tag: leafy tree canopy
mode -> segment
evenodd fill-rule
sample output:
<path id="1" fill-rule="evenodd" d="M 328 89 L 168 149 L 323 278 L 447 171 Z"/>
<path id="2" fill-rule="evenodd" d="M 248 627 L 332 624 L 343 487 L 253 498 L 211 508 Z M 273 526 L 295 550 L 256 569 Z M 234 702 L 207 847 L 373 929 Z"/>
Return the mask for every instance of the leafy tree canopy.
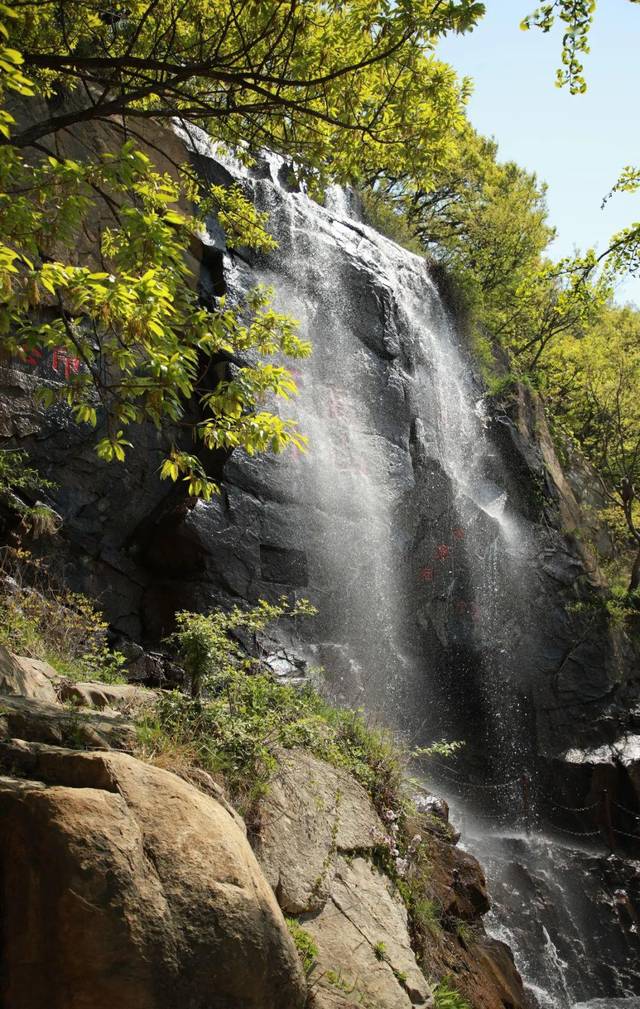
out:
<path id="1" fill-rule="evenodd" d="M 622 546 L 636 545 L 630 587 L 633 592 L 640 587 L 640 402 L 638 396 L 640 385 L 640 312 L 629 307 L 621 308 L 608 306 L 599 313 L 594 323 L 584 333 L 566 332 L 550 348 L 539 380 L 563 433 L 577 444 L 593 466 L 608 504 L 608 522 Z"/>
<path id="2" fill-rule="evenodd" d="M 0 116 L 0 335 L 5 353 L 25 357 L 36 348 L 56 349 L 79 363 L 66 386 L 44 389 L 46 402 L 63 397 L 78 420 L 101 428 L 97 451 L 104 460 L 123 460 L 130 444 L 126 429 L 135 421 L 188 426 L 196 439 L 193 452 L 174 444 L 162 465 L 161 476 L 185 480 L 190 493 L 207 497 L 216 489 L 202 463 L 198 445 L 211 449 L 281 450 L 291 443 L 304 448 L 304 437 L 267 404 L 296 393 L 290 371 L 265 357 L 306 355 L 311 349 L 296 336 L 294 321 L 272 310 L 269 291 L 255 291 L 241 308 L 199 303 L 184 253 L 213 210 L 225 228 L 228 242 L 265 250 L 275 247 L 264 216 L 257 213 L 240 189 L 204 188 L 188 168 L 162 173 L 136 143 L 142 120 L 181 118 L 199 124 L 246 161 L 264 144 L 294 159 L 311 185 L 372 175 L 382 178 L 413 175 L 423 188 L 452 153 L 451 135 L 462 123 L 466 85 L 433 55 L 435 41 L 442 32 L 469 30 L 485 8 L 470 0 L 394 3 L 381 0 L 324 3 L 152 0 L 104 5 L 94 0 L 19 0 L 10 8 L 1 5 L 0 85 L 4 102 Z M 89 121 L 122 130 L 123 147 L 78 160 L 65 156 L 65 140 Z M 98 263 L 77 265 L 71 252 L 78 233 L 107 214 L 98 240 Z M 20 111 L 6 100 L 12 92 L 23 101 Z"/>
<path id="3" fill-rule="evenodd" d="M 436 167 L 453 124 L 460 116 L 465 88 L 458 85 L 453 70 L 434 56 L 434 43 L 444 32 L 470 30 L 484 11 L 484 5 L 470 0 L 423 0 L 419 2 L 369 0 L 320 2 L 212 0 L 113 0 L 106 6 L 93 0 L 18 0 L 10 26 L 10 43 L 22 54 L 24 71 L 45 96 L 73 86 L 80 99 L 77 108 L 61 110 L 13 133 L 12 144 L 22 146 L 75 123 L 118 115 L 132 123 L 137 119 L 181 116 L 207 127 L 215 138 L 235 148 L 252 151 L 265 146 L 295 159 L 307 175 L 352 181 L 374 168 L 395 171 L 411 162 L 417 175 Z"/>

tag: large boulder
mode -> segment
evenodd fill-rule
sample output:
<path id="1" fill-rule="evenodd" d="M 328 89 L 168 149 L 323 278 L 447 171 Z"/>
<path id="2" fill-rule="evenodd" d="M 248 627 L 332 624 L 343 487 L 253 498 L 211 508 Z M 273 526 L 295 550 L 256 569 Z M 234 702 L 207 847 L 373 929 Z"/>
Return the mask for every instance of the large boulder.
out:
<path id="1" fill-rule="evenodd" d="M 281 907 L 288 913 L 295 914 L 321 908 L 329 896 L 340 853 L 373 849 L 385 834 L 385 829 L 366 792 L 349 773 L 331 766 L 303 750 L 281 751 L 278 771 L 271 784 L 260 813 L 260 829 L 255 842 L 256 850 L 264 872 L 278 898 Z"/>
<path id="2" fill-rule="evenodd" d="M 36 659 L 16 656 L 0 644 L 0 694 L 17 695 L 55 704 L 57 698 L 53 683 L 56 678 L 55 670 L 47 663 Z"/>
<path id="3" fill-rule="evenodd" d="M 362 857 L 348 858 L 339 856 L 331 889 L 331 896 L 319 913 L 303 919 L 304 928 L 310 933 L 318 947 L 317 984 L 314 988 L 314 1005 L 319 1009 L 350 1009 L 354 1006 L 371 1005 L 388 1009 L 408 1009 L 434 1005 L 431 989 L 418 965 L 410 943 L 407 912 L 394 886 L 387 876 Z"/>
<path id="4" fill-rule="evenodd" d="M 417 963 L 411 945 L 406 908 L 392 881 L 371 863 L 387 832 L 366 792 L 348 772 L 329 765 L 302 749 L 280 753 L 280 768 L 261 807 L 259 832 L 255 844 L 258 857 L 282 907 L 289 913 L 296 913 L 318 949 L 312 1004 L 319 1009 L 349 1009 L 353 1006 L 371 1005 L 385 1009 L 405 1009 L 432 1004 L 431 989 Z"/>
<path id="5" fill-rule="evenodd" d="M 9 763 L 14 775 L 0 782 L 0 827 L 3 971 L 0 1003 L 16 1009 L 170 1009 L 302 1009 L 306 986 L 281 911 L 239 826 L 219 803 L 169 772 L 147 765 L 124 753 L 88 753 L 18 741 L 5 747 L 5 766 Z"/>

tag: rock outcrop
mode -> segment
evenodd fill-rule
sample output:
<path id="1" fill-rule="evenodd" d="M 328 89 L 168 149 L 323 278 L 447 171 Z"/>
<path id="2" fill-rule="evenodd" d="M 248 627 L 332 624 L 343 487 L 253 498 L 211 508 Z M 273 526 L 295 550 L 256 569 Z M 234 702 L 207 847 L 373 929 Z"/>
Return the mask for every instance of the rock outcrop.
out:
<path id="1" fill-rule="evenodd" d="M 0 645 L 0 693 L 21 696 L 49 703 L 56 703 L 57 697 L 53 683 L 57 677 L 52 667 L 46 663 L 36 659 L 15 656 L 7 650 L 4 646 Z"/>
<path id="2" fill-rule="evenodd" d="M 260 810 L 260 825 L 255 844 L 260 862 L 281 906 L 286 912 L 294 915 L 318 909 L 325 904 L 329 896 L 336 868 L 335 856 L 347 853 L 373 851 L 385 835 L 385 829 L 366 792 L 350 774 L 327 764 L 303 750 L 281 752 L 278 771 L 269 787 L 269 793 Z M 300 851 L 304 851 L 304 859 L 300 859 Z"/>
<path id="3" fill-rule="evenodd" d="M 582 510 L 554 450 L 540 401 L 522 389 L 516 403 L 489 402 L 481 424 L 474 412 L 483 392 L 462 339 L 453 334 L 441 300 L 422 262 L 355 221 L 285 189 L 277 162 L 264 162 L 244 174 L 220 158 L 197 130 L 191 142 L 149 124 L 143 129 L 154 150 L 171 154 L 163 168 L 191 157 L 206 180 L 227 183 L 236 178 L 269 215 L 281 248 L 269 258 L 228 251 L 217 223 L 193 251 L 203 302 L 225 289 L 235 302 L 256 282 L 274 283 L 280 306 L 300 318 L 314 346 L 314 358 L 299 371 L 301 423 L 313 440 L 309 457 L 250 458 L 242 453 L 202 460 L 223 488 L 220 498 L 195 504 L 156 477 L 164 437 L 149 428 L 136 429 L 125 480 L 94 458 L 91 432 L 73 424 L 63 408 L 44 412 L 32 395 L 39 384 L 62 381 L 45 354 L 37 368 L 5 361 L 0 368 L 0 435 L 27 449 L 44 473 L 58 484 L 54 502 L 64 524 L 50 551 L 73 586 L 99 598 L 117 635 L 154 647 L 171 630 L 174 611 L 295 594 L 309 596 L 321 610 L 313 625 L 292 627 L 274 646 L 298 674 L 301 661 L 326 666 L 335 696 L 362 703 L 418 734 L 461 738 L 469 721 L 477 729 L 467 748 L 468 759 L 536 765 L 572 747 L 613 742 L 617 723 L 639 709 L 634 650 L 594 607 L 582 616 L 574 604 L 598 600 L 602 581 L 580 538 Z M 65 139 L 69 152 L 116 143 L 108 125 L 100 123 Z M 506 690 L 520 721 L 492 732 Z M 499 520 L 503 496 L 517 535 L 507 542 Z M 143 665 L 133 673 L 162 683 L 163 672 Z M 463 477 L 475 467 L 473 488 Z M 390 669 L 395 688 L 387 690 Z"/>
<path id="4" fill-rule="evenodd" d="M 307 990 L 292 941 L 277 903 L 237 822 L 218 801 L 171 773 L 146 764 L 123 752 L 87 752 L 31 741 L 47 733 L 29 731 L 43 713 L 38 703 L 30 699 L 31 721 L 21 726 L 23 738 L 0 742 L 0 832 L 2 915 L 2 1004 L 13 1009 L 111 1009 L 161 1009 L 187 1006 L 200 1009 L 302 1009 Z"/>
<path id="5" fill-rule="evenodd" d="M 345 770 L 328 765 L 304 750 L 278 750 L 279 769 L 253 820 L 252 850 L 242 823 L 217 784 L 195 767 L 185 779 L 115 748 L 133 746 L 134 729 L 120 714 L 119 723 L 129 728 L 122 736 L 105 734 L 104 698 L 93 688 L 83 696 L 98 706 L 67 706 L 22 695 L 5 681 L 0 692 L 0 915 L 1 1005 L 17 1009 L 113 1009 L 303 1009 L 408 1009 L 432 1006 L 434 981 L 451 972 L 476 1009 L 528 1009 L 523 987 L 507 951 L 485 936 L 480 919 L 489 905 L 481 869 L 472 857 L 457 849 L 446 823 L 426 820 L 433 866 L 425 898 L 439 901 L 444 925 L 423 948 L 417 948 L 409 915 L 395 883 L 378 864 L 380 849 L 389 843 L 388 831 L 361 785 Z M 315 965 L 305 979 L 282 912 L 295 916 L 317 949 Z M 464 919 L 473 927 L 475 948 L 465 946 L 449 923 Z M 24 660 L 3 654 L 4 669 L 23 670 Z M 82 730 L 67 738 L 66 718 L 82 719 Z"/>
<path id="6" fill-rule="evenodd" d="M 321 1009 L 336 1009 L 351 1006 L 357 1002 L 396 1009 L 433 1005 L 431 992 L 411 947 L 406 909 L 389 878 L 372 864 L 373 855 L 385 836 L 385 829 L 364 789 L 347 773 L 334 768 L 301 750 L 283 754 L 280 769 L 262 806 L 256 852 L 283 909 L 298 916 L 318 946 L 317 983 L 313 987 L 313 1005 Z"/>
<path id="7" fill-rule="evenodd" d="M 433 1005 L 433 987 L 426 980 L 454 972 L 457 988 L 471 1000 L 475 1009 L 504 1009 L 505 1004 L 526 1009 L 528 1001 L 508 948 L 486 936 L 480 920 L 490 906 L 484 876 L 476 860 L 453 844 L 453 831 L 430 816 L 417 816 L 414 826 L 429 840 L 430 863 L 422 899 L 438 910 L 444 924 L 417 951 L 407 911 L 394 882 L 378 867 L 380 850 L 390 844 L 389 827 L 380 818 L 363 788 L 346 772 L 333 767 L 301 750 L 282 752 L 279 771 L 261 805 L 254 845 L 259 860 L 284 910 L 295 915 L 317 945 L 317 963 L 310 977 L 311 1005 L 320 1009 L 350 1009 L 361 1005 L 384 1009 L 403 1009 Z M 464 920 L 474 926 L 473 948 L 467 949 L 458 938 L 455 923 Z"/>

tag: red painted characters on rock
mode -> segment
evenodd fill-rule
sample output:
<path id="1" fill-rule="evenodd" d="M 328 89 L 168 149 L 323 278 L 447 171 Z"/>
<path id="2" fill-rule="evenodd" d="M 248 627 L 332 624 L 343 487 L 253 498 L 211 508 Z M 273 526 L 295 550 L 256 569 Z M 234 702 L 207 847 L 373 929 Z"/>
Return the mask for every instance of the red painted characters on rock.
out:
<path id="1" fill-rule="evenodd" d="M 78 374 L 81 366 L 80 358 L 76 356 L 64 347 L 57 347 L 53 349 L 49 363 L 52 370 L 57 375 L 63 375 L 67 383 L 71 378 L 72 374 Z M 24 361 L 29 367 L 36 368 L 42 364 L 44 357 L 44 353 L 42 349 L 35 347 L 27 350 L 23 349 Z"/>
<path id="2" fill-rule="evenodd" d="M 80 359 L 70 354 L 66 348 L 60 347 L 54 349 L 52 357 L 52 368 L 58 375 L 63 369 L 65 380 L 69 381 L 72 371 L 75 375 L 79 372 L 80 364 Z"/>

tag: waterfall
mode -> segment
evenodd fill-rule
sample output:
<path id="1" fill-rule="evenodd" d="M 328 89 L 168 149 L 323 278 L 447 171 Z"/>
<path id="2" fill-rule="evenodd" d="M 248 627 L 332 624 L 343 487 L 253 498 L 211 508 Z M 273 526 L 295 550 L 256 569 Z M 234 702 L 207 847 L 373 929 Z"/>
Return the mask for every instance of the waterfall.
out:
<path id="1" fill-rule="evenodd" d="M 445 652 L 461 640 L 480 662 L 486 638 L 501 640 L 496 628 L 503 616 L 497 598 L 516 593 L 517 539 L 497 456 L 489 441 L 468 362 L 457 345 L 453 326 L 423 259 L 407 251 L 350 216 L 353 200 L 334 187 L 324 208 L 300 192 L 287 192 L 277 183 L 279 166 L 272 164 L 270 177 L 253 181 L 255 202 L 268 212 L 279 243 L 278 253 L 261 264 L 260 279 L 274 286 L 277 308 L 299 319 L 301 334 L 313 343 L 314 355 L 295 370 L 301 390 L 296 416 L 310 440 L 310 452 L 276 460 L 270 465 L 307 510 L 293 535 L 298 545 L 304 542 L 325 640 L 318 658 L 334 669 L 338 652 L 349 656 L 335 691 L 340 698 L 358 702 L 402 728 L 407 728 L 407 708 L 429 691 L 437 659 L 424 653 L 428 640 L 414 624 L 431 625 Z M 504 687 L 477 676 L 488 723 L 493 724 L 503 707 Z M 372 290 L 379 312 L 365 318 Z M 496 558 L 509 557 L 509 578 Z M 418 530 L 426 515 L 432 528 L 421 534 Z M 504 732 L 496 749 L 505 754 Z"/>
<path id="2" fill-rule="evenodd" d="M 604 906 L 599 886 L 580 887 L 584 875 L 605 872 L 602 856 L 538 835 L 528 839 L 517 824 L 522 803 L 519 775 L 535 769 L 534 739 L 525 693 L 527 679 L 540 674 L 532 655 L 538 632 L 534 595 L 541 592 L 531 575 L 540 550 L 534 525 L 515 499 L 514 486 L 494 438 L 470 357 L 424 261 L 360 222 L 352 196 L 334 187 L 321 207 L 300 190 L 287 188 L 290 172 L 271 155 L 251 171 L 220 155 L 204 135 L 194 131 L 193 148 L 205 177 L 242 180 L 260 209 L 268 212 L 279 249 L 265 256 L 225 255 L 225 276 L 231 299 L 238 299 L 258 280 L 274 287 L 276 308 L 298 319 L 301 335 L 313 343 L 313 356 L 293 368 L 301 392 L 295 406 L 281 407 L 309 437 L 309 451 L 255 459 L 236 452 L 228 465 L 223 548 L 259 553 L 260 573 L 241 583 L 248 598 L 287 590 L 311 598 L 320 615 L 293 645 L 314 666 L 325 667 L 324 689 L 336 700 L 361 706 L 422 744 L 443 737 L 467 742 L 458 770 L 432 765 L 429 778 L 451 802 L 455 822 L 464 822 L 462 841 L 486 866 L 496 902 L 490 927 L 507 934 L 524 977 L 544 1009 L 561 1009 L 602 996 L 625 997 L 639 990 L 638 972 L 631 962 L 578 975 L 584 957 L 597 958 L 598 942 L 612 953 L 617 940 L 633 949 L 637 936 L 615 907 Z M 222 522 L 216 502 L 202 507 Z M 211 243 L 221 241 L 212 224 Z"/>

